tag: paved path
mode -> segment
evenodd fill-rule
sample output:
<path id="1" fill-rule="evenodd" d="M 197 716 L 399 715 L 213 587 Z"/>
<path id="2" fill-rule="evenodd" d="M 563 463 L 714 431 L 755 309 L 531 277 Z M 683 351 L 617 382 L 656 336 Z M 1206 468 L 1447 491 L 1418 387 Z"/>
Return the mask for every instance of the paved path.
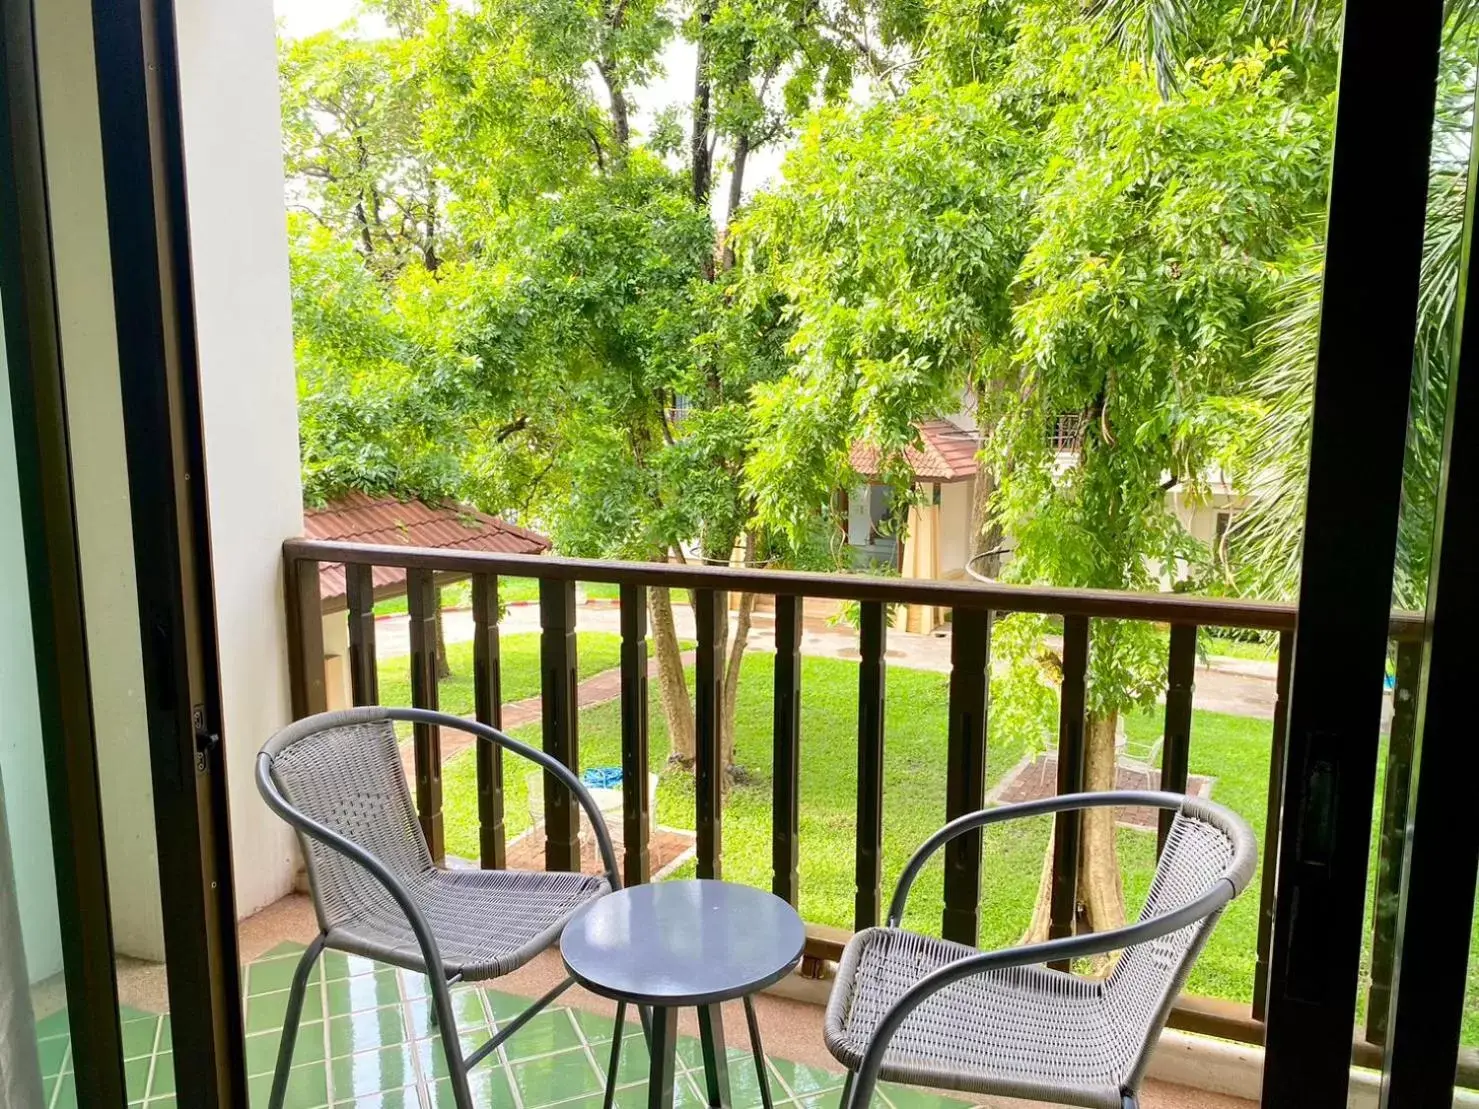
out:
<path id="1" fill-rule="evenodd" d="M 577 688 L 578 705 L 581 709 L 619 698 L 621 690 L 619 669 L 613 667 L 581 682 Z M 518 701 L 505 703 L 502 707 L 502 726 L 505 731 L 530 723 L 538 722 L 542 715 L 542 697 L 536 695 Z M 466 732 L 445 730 L 441 734 L 441 752 L 443 763 L 470 747 L 477 740 Z M 412 743 L 407 739 L 400 744 L 402 762 L 409 776 L 414 768 L 414 752 Z M 650 682 L 657 679 L 657 659 L 649 659 L 648 675 Z M 684 667 L 694 665 L 695 652 L 690 650 L 681 655 Z"/>
<path id="2" fill-rule="evenodd" d="M 1272 721 L 1275 698 L 1275 666 L 1274 661 L 1214 658 L 1197 666 L 1194 698 L 1195 708 Z M 949 673 L 951 640 L 947 624 L 938 634 L 920 635 L 889 630 L 887 660 L 901 667 Z M 801 650 L 805 656 L 857 659 L 857 634 L 851 627 L 836 627 L 813 621 L 804 626 Z M 394 616 L 377 619 L 377 645 L 381 658 L 409 653 L 406 616 Z M 596 602 L 580 606 L 578 620 L 580 630 L 619 634 L 620 608 L 612 602 Z M 619 673 L 614 670 L 587 680 L 581 684 L 581 706 L 615 698 L 619 693 Z M 526 603 L 509 606 L 500 628 L 504 634 L 539 631 L 538 604 Z M 471 615 L 466 609 L 444 612 L 444 632 L 448 642 L 470 641 L 475 635 Z M 755 613 L 748 649 L 759 651 L 774 651 L 774 625 L 771 613 Z M 538 719 L 540 703 L 537 697 L 504 706 L 506 727 Z M 696 635 L 690 607 L 675 603 L 674 610 L 678 636 L 691 640 Z M 692 665 L 691 653 L 685 656 L 685 665 Z"/>

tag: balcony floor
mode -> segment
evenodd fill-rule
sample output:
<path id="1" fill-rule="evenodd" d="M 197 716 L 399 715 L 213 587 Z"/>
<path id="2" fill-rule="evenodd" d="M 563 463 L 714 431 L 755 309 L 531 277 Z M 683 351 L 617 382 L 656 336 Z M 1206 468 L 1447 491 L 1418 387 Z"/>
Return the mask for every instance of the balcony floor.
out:
<path id="1" fill-rule="evenodd" d="M 435 1109 L 453 1105 L 439 1041 L 429 1027 L 425 981 L 421 976 L 331 951 L 321 960 L 308 995 L 288 1100 L 288 1109 Z M 471 1075 L 475 1101 L 480 1109 L 600 1109 L 615 1006 L 577 987 L 524 1028 Z M 250 1104 L 260 1109 L 267 1101 L 290 980 L 303 944 L 315 931 L 308 899 L 290 896 L 243 924 L 241 932 Z M 766 994 L 756 1000 L 763 1035 L 770 1048 L 769 1073 L 777 1109 L 835 1109 L 843 1077 L 821 1043 L 821 1011 L 815 1004 Z M 120 967 L 129 1106 L 175 1109 L 174 1072 L 162 969 L 153 963 Z M 458 986 L 453 997 L 465 1050 L 476 1046 L 564 975 L 556 952 L 549 952 L 490 988 Z M 70 1041 L 63 1009 L 37 1023 L 48 1109 L 76 1109 Z M 734 1109 L 756 1109 L 761 1103 L 742 1010 L 736 1003 L 724 1009 Z M 702 1109 L 705 1103 L 695 1016 L 688 1010 L 681 1012 L 677 1109 Z M 617 1101 L 619 1109 L 641 1109 L 645 1104 L 646 1052 L 634 1017 L 623 1045 Z M 1144 1109 L 1245 1109 L 1251 1103 L 1149 1081 L 1142 1093 Z M 963 1109 L 970 1102 L 915 1088 L 884 1086 L 874 1109 Z M 992 1099 L 990 1108 L 1025 1107 L 1030 1103 Z"/>

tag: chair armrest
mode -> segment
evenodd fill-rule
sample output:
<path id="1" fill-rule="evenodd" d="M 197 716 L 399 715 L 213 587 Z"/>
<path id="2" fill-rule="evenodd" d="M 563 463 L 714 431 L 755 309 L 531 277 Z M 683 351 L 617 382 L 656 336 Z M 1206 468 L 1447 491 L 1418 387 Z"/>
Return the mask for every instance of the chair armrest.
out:
<path id="1" fill-rule="evenodd" d="M 945 844 L 965 833 L 998 822 L 1080 809 L 1114 806 L 1136 806 L 1178 810 L 1186 799 L 1180 794 L 1153 791 L 1107 791 L 1063 795 L 981 810 L 961 816 L 947 824 L 925 841 L 909 860 L 900 875 L 887 917 L 887 925 L 897 927 L 902 920 L 909 892 L 923 865 Z"/>
<path id="2" fill-rule="evenodd" d="M 504 748 L 536 764 L 560 780 L 586 812 L 597 840 L 608 881 L 613 891 L 622 889 L 617 860 L 605 821 L 595 800 L 577 776 L 566 766 L 545 752 L 521 742 L 490 726 L 446 713 L 415 708 L 387 708 L 384 715 L 392 720 L 435 725 L 462 730 L 476 736 L 480 742 L 491 743 Z"/>
<path id="3" fill-rule="evenodd" d="M 1237 893 L 1231 881 L 1222 877 L 1202 896 L 1180 908 L 1117 929 L 980 953 L 940 967 L 921 979 L 890 1006 L 874 1030 L 845 1104 L 839 1109 L 861 1109 L 869 1105 L 888 1046 L 900 1026 L 916 1008 L 934 994 L 966 978 L 986 972 L 1101 954 L 1147 942 L 1178 931 L 1221 910 Z M 1082 795 L 1066 795 L 1061 801 Z"/>
<path id="4" fill-rule="evenodd" d="M 321 843 L 357 863 L 383 886 L 404 914 L 416 937 L 428 970 L 444 967 L 433 931 L 406 888 L 384 864 L 369 851 L 298 810 L 283 797 L 272 777 L 272 756 L 262 751 L 257 758 L 257 783 L 259 791 L 268 807 L 285 821 L 304 835 Z"/>

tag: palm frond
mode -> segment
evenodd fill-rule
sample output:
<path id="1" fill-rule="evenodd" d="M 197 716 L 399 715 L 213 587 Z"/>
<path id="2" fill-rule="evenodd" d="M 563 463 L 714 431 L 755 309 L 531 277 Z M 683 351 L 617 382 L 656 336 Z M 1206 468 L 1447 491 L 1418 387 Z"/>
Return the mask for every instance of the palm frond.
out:
<path id="1" fill-rule="evenodd" d="M 1096 0 L 1090 9 L 1090 18 L 1108 18 L 1111 22 L 1110 35 L 1127 53 L 1144 58 L 1155 74 L 1161 96 L 1168 99 L 1176 91 L 1179 71 L 1184 59 L 1182 53 L 1190 41 L 1188 31 L 1194 15 L 1206 0 Z"/>

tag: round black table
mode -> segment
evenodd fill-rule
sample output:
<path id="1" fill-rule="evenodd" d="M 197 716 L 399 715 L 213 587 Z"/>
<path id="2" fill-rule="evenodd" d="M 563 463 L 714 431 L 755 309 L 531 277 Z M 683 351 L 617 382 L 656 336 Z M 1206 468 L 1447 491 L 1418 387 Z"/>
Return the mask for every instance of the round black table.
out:
<path id="1" fill-rule="evenodd" d="M 805 937 L 802 920 L 788 903 L 762 890 L 708 879 L 643 884 L 598 899 L 566 925 L 561 941 L 561 955 L 570 974 L 590 991 L 618 1001 L 618 1028 L 630 1003 L 642 1008 L 650 1058 L 648 1109 L 671 1109 L 674 1099 L 677 1010 L 692 1005 L 698 1012 L 709 1105 L 724 1108 L 731 1104 L 720 1003 L 742 997 L 765 1108 L 773 1105 L 751 995 L 785 977 L 799 961 Z M 606 1109 L 613 1104 L 622 1035 L 613 1038 L 605 1097 Z"/>

